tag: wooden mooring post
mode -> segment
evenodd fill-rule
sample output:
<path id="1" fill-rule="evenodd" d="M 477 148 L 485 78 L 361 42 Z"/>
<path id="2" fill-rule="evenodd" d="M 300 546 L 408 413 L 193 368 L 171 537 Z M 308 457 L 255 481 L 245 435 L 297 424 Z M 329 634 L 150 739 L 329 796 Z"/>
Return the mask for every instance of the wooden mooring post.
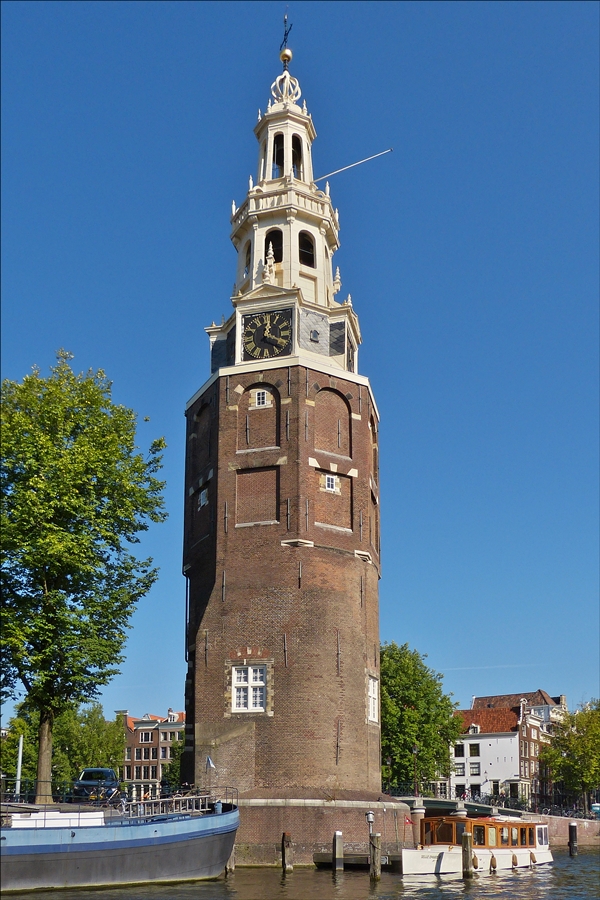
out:
<path id="1" fill-rule="evenodd" d="M 472 834 L 465 831 L 462 836 L 462 874 L 464 879 L 468 879 L 473 878 L 473 864 L 472 841 Z"/>
<path id="2" fill-rule="evenodd" d="M 569 837 L 568 841 L 569 851 L 570 856 L 573 857 L 577 856 L 578 850 L 577 823 L 571 822 L 569 825 Z"/>
<path id="3" fill-rule="evenodd" d="M 281 848 L 282 869 L 285 874 L 293 871 L 293 847 L 290 833 L 282 833 Z"/>
<path id="4" fill-rule="evenodd" d="M 344 858 L 343 839 L 343 835 L 341 831 L 334 832 L 332 848 L 332 871 L 342 871 L 344 868 Z"/>
<path id="5" fill-rule="evenodd" d="M 380 880 L 381 876 L 381 833 L 372 833 L 370 836 L 370 876 L 371 880 Z"/>

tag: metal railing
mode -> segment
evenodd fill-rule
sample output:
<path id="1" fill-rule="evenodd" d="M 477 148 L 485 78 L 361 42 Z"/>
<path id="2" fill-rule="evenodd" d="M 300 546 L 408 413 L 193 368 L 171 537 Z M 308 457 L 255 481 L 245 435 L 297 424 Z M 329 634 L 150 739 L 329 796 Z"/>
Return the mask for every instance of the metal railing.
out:
<path id="1" fill-rule="evenodd" d="M 172 813 L 205 812 L 212 811 L 215 804 L 220 802 L 222 807 L 238 806 L 238 791 L 231 787 L 216 787 L 208 790 L 189 785 L 170 787 L 167 792 L 148 797 L 136 796 L 136 789 L 139 785 L 125 783 L 122 790 L 105 791 L 100 781 L 97 789 L 86 799 L 74 795 L 72 781 L 54 781 L 50 784 L 46 783 L 49 789 L 39 793 L 52 798 L 50 805 L 61 804 L 71 804 L 75 810 L 80 808 L 89 811 L 90 807 L 112 808 L 120 810 L 127 810 L 126 815 L 133 816 L 132 810 L 136 807 L 145 807 L 151 816 Z M 38 793 L 38 781 L 34 779 L 13 779 L 2 777 L 0 789 L 0 801 L 4 804 L 35 804 Z"/>

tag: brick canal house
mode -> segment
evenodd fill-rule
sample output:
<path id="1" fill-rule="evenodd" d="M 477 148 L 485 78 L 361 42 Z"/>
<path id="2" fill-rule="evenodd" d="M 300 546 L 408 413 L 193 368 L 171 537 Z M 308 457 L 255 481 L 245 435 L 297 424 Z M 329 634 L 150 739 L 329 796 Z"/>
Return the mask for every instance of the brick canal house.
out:
<path id="1" fill-rule="evenodd" d="M 172 759 L 175 747 L 185 738 L 185 713 L 169 709 L 166 717 L 146 713 L 142 718 L 130 717 L 128 710 L 115 710 L 116 715 L 123 717 L 126 739 L 123 763 L 121 767 L 122 779 L 126 784 L 129 792 L 134 799 L 160 796 L 161 780 L 167 767 Z"/>
<path id="2" fill-rule="evenodd" d="M 332 260 L 338 247 L 339 220 L 326 184 L 323 191 L 313 180 L 312 147 L 316 131 L 298 82 L 288 71 L 291 51 L 282 52 L 283 72 L 271 86 L 272 97 L 254 129 L 258 144 L 257 176 L 240 206 L 232 205 L 231 238 L 238 254 L 231 313 L 223 324 L 209 326 L 211 376 L 188 402 L 185 488 L 184 571 L 188 586 L 186 712 L 186 746 L 182 762 L 182 777 L 197 784 L 232 785 L 241 792 L 242 824 L 237 841 L 254 861 L 269 862 L 284 830 L 310 847 L 329 846 L 334 829 L 344 829 L 344 840 L 366 840 L 365 810 L 376 804 L 381 790 L 380 748 L 378 580 L 380 576 L 378 413 L 368 378 L 358 373 L 360 328 L 349 294 L 342 300 L 340 275 Z"/>

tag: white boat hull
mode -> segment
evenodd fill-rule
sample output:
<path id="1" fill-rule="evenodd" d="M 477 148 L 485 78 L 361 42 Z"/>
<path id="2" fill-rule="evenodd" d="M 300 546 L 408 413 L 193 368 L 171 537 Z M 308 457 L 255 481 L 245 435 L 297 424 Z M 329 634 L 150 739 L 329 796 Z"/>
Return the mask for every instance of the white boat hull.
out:
<path id="1" fill-rule="evenodd" d="M 402 875 L 433 875 L 462 874 L 462 848 L 458 846 L 451 846 L 444 848 L 438 845 L 426 847 L 422 849 L 402 849 L 401 854 Z M 536 848 L 532 850 L 528 848 L 499 849 L 493 850 L 475 847 L 473 852 L 475 873 L 488 874 L 494 871 L 509 870 L 516 868 L 528 868 L 552 862 L 553 858 L 550 849 Z M 492 863 L 492 857 L 495 857 L 495 869 Z"/>

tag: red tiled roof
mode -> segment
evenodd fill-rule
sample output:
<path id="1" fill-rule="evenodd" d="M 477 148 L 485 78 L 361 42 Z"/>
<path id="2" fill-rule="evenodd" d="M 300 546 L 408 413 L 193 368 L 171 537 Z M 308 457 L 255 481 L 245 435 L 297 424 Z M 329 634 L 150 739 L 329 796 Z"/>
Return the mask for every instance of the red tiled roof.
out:
<path id="1" fill-rule="evenodd" d="M 463 732 L 467 732 L 471 725 L 479 725 L 481 733 L 487 734 L 496 733 L 505 733 L 518 730 L 518 713 L 514 709 L 506 708 L 497 708 L 487 709 L 477 710 L 457 710 L 456 715 L 462 716 L 463 722 Z"/>
<path id="2" fill-rule="evenodd" d="M 538 689 L 537 691 L 518 694 L 514 694 L 496 695 L 484 697 L 474 697 L 472 709 L 475 710 L 519 707 L 521 699 L 525 699 L 528 706 L 557 706 L 558 704 L 544 691 Z"/>

